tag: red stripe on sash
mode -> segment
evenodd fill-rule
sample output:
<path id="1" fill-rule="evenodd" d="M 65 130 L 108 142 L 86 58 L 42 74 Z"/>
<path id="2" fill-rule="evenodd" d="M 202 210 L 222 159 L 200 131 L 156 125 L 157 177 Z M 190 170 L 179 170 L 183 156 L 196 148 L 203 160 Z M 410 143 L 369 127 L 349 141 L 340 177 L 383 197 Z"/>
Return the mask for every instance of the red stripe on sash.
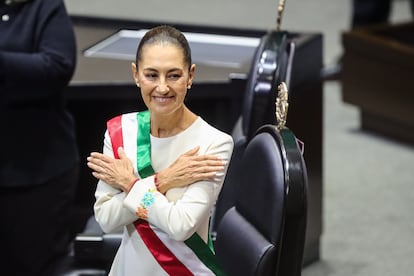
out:
<path id="1" fill-rule="evenodd" d="M 123 147 L 122 123 L 122 115 L 119 115 L 107 121 L 107 127 L 109 134 L 111 138 L 111 142 L 114 156 L 117 159 L 119 159 L 118 150 L 119 147 Z"/>
<path id="2" fill-rule="evenodd" d="M 185 265 L 179 260 L 176 257 L 164 244 L 154 232 L 146 221 L 140 219 L 134 222 L 135 227 L 144 242 L 151 253 L 166 272 L 170 275 L 181 275 L 179 276 L 193 275 L 193 273 L 185 267 Z"/>

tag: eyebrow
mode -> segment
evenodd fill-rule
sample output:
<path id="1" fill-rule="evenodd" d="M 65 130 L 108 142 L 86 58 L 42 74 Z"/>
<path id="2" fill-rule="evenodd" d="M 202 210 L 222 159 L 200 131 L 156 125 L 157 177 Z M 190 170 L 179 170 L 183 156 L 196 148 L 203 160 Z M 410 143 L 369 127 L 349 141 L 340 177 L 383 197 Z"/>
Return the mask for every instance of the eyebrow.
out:
<path id="1" fill-rule="evenodd" d="M 183 69 L 179 68 L 174 68 L 170 69 L 166 72 L 168 73 L 176 71 L 182 71 L 180 72 L 184 71 Z M 145 70 L 158 72 L 160 70 L 158 70 L 154 68 L 149 67 L 147 68 L 143 68 L 144 72 Z"/>

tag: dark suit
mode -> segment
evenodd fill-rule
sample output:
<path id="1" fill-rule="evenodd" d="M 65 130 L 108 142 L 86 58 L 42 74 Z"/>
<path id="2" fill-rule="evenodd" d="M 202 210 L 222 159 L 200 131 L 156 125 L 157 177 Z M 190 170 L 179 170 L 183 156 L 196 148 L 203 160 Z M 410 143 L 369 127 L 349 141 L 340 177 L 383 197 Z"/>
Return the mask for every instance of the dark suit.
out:
<path id="1" fill-rule="evenodd" d="M 66 215 L 70 207 L 76 187 L 79 159 L 73 119 L 66 109 L 63 91 L 72 77 L 76 62 L 76 47 L 73 29 L 62 0 L 34 0 L 21 4 L 7 5 L 0 0 L 0 125 L 1 129 L 0 142 L 1 147 L 0 164 L 0 219 L 5 227 L 0 227 L 0 250 L 2 254 L 2 271 L 7 275 L 43 275 L 48 263 L 52 263 L 58 254 L 64 254 L 68 243 Z M 24 274 L 23 266 L 27 268 L 30 274 Z M 16 268 L 15 272 L 7 270 L 10 266 Z"/>

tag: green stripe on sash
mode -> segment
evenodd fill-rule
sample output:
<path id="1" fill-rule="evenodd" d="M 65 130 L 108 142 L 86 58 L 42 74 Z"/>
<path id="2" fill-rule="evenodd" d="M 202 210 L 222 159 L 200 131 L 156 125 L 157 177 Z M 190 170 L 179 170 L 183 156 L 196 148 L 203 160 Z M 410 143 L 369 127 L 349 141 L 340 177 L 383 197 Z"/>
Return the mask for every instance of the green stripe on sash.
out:
<path id="1" fill-rule="evenodd" d="M 150 111 L 137 112 L 138 129 L 137 140 L 137 167 L 139 174 L 143 179 L 154 174 L 154 170 L 151 164 L 151 153 L 150 130 Z"/>
<path id="2" fill-rule="evenodd" d="M 197 233 L 194 233 L 190 238 L 185 241 L 185 244 L 192 249 L 192 250 L 197 256 L 210 270 L 214 272 L 214 274 L 218 276 L 222 276 L 226 275 L 219 265 L 218 265 L 216 257 L 211 249 Z"/>
<path id="3" fill-rule="evenodd" d="M 138 128 L 137 139 L 137 168 L 140 176 L 143 178 L 153 175 L 155 173 L 151 163 L 151 153 L 150 130 L 150 113 L 149 110 L 137 113 Z M 209 244 L 207 245 L 201 237 L 195 232 L 190 238 L 185 241 L 185 243 L 209 269 L 219 276 L 225 275 L 225 274 L 218 265 L 216 257 L 214 253 L 211 240 L 209 234 Z"/>

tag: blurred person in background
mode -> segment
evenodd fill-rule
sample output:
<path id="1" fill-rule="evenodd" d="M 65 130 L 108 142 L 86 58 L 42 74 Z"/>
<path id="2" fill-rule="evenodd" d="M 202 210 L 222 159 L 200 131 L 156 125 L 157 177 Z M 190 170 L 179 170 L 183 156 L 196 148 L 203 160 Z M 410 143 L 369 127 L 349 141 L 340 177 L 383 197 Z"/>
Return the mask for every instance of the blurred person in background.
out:
<path id="1" fill-rule="evenodd" d="M 76 45 L 72 24 L 62 0 L 0 0 L 0 123 L 1 127 L 0 182 L 0 228 L 1 274 L 10 276 L 15 275 L 56 275 L 57 263 L 67 254 L 70 237 L 68 219 L 78 179 L 79 157 L 73 119 L 66 109 L 63 92 L 73 75 L 76 62 Z"/>

